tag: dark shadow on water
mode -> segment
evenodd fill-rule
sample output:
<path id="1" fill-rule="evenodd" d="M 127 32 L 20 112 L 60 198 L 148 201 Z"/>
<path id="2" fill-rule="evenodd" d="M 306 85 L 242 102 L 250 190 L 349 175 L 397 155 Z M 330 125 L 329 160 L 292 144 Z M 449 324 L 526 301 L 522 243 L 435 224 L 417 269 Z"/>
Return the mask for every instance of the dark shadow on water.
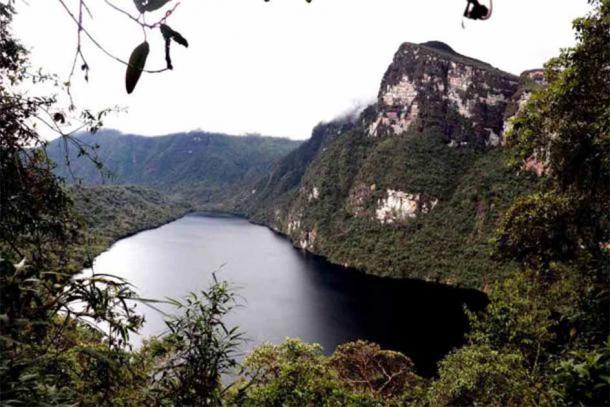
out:
<path id="1" fill-rule="evenodd" d="M 331 264 L 321 257 L 301 252 L 308 269 L 307 277 L 324 293 L 315 299 L 325 302 L 319 305 L 321 309 L 333 309 L 332 313 L 318 313 L 320 326 L 330 327 L 339 322 L 335 319 L 327 320 L 326 317 L 334 318 L 337 314 L 349 317 L 349 324 L 355 332 L 366 333 L 365 339 L 379 344 L 382 348 L 400 351 L 406 354 L 411 358 L 420 374 L 427 376 L 435 374 L 437 362 L 455 347 L 462 345 L 468 324 L 464 306 L 473 311 L 482 310 L 487 304 L 488 300 L 485 294 L 477 290 L 457 288 L 418 280 L 399 280 L 376 277 L 351 269 Z"/>
<path id="2" fill-rule="evenodd" d="M 403 352 L 410 357 L 421 374 L 429 376 L 435 373 L 437 360 L 462 343 L 467 325 L 464 306 L 477 311 L 485 306 L 488 298 L 481 292 L 414 280 L 399 280 L 375 277 L 358 271 L 331 264 L 322 258 L 294 248 L 286 238 L 264 227 L 248 223 L 246 219 L 214 214 L 192 214 L 175 222 L 122 240 L 96 259 L 96 272 L 116 274 L 129 280 L 144 298 L 182 298 L 190 292 L 208 288 L 213 271 L 224 265 L 218 275 L 220 279 L 235 283 L 244 305 L 227 316 L 227 325 L 236 326 L 251 340 L 242 347 L 245 354 L 263 342 L 281 343 L 285 337 L 296 337 L 308 342 L 320 343 L 329 355 L 339 344 L 360 339 L 376 342 L 384 348 Z M 140 309 L 147 321 L 136 344 L 143 338 L 163 332 L 166 328 L 161 314 L 144 307 Z"/>

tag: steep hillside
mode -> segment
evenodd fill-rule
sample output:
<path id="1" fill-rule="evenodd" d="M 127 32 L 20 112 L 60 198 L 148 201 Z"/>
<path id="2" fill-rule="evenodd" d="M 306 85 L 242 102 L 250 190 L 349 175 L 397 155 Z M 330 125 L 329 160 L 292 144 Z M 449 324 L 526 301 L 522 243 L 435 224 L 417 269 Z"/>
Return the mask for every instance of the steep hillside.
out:
<path id="1" fill-rule="evenodd" d="M 257 182 L 251 193 L 239 209 L 247 213 L 251 207 L 272 208 L 278 204 L 278 199 L 289 201 L 311 163 L 340 135 L 354 128 L 356 124 L 354 118 L 347 117 L 341 120 L 328 123 L 320 124 L 314 128 L 311 138 L 279 161 L 270 173 Z"/>
<path id="2" fill-rule="evenodd" d="M 477 146 L 498 145 L 503 126 L 504 112 L 512 97 L 519 89 L 519 78 L 476 60 L 457 54 L 447 46 L 441 47 L 436 43 L 427 43 L 420 45 L 405 42 L 395 54 L 393 62 L 384 75 L 378 97 L 378 114 L 367 130 L 371 136 L 398 135 L 412 127 L 421 131 L 426 128 L 436 128 L 441 132 L 447 143 L 454 145 L 474 144 Z"/>
<path id="3" fill-rule="evenodd" d="M 103 171 L 110 176 L 106 179 L 88 158 L 78 156 L 78 148 L 73 144 L 69 144 L 69 158 L 72 173 L 86 185 L 109 184 L 130 184 L 145 185 L 193 202 L 200 206 L 217 206 L 229 208 L 233 199 L 242 191 L 247 189 L 263 176 L 267 174 L 277 160 L 296 148 L 300 142 L 279 138 L 252 136 L 237 137 L 199 132 L 158 137 L 144 137 L 132 135 L 125 135 L 115 131 L 102 131 L 96 134 L 82 134 L 77 137 L 80 142 L 90 146 L 98 145 L 96 152 L 104 166 Z M 64 143 L 59 139 L 50 143 L 47 149 L 48 156 L 58 164 L 56 172 L 69 181 L 73 179 L 66 165 Z"/>
<path id="4" fill-rule="evenodd" d="M 510 265 L 497 263 L 490 255 L 494 245 L 490 242 L 499 215 L 519 195 L 527 191 L 536 181 L 536 177 L 528 172 L 518 174 L 508 168 L 506 154 L 500 146 L 506 121 L 516 111 L 530 81 L 508 74 L 480 61 L 458 54 L 445 44 L 434 42 L 420 45 L 408 43 L 401 46 L 382 81 L 377 104 L 368 108 L 355 120 L 348 122 L 339 121 L 318 127 L 310 140 L 278 163 L 271 175 L 261 182 L 245 205 L 245 210 L 254 221 L 266 224 L 289 237 L 299 247 L 325 256 L 334 262 L 360 268 L 375 274 L 394 277 L 412 277 L 478 287 L 505 274 Z"/>
<path id="5" fill-rule="evenodd" d="M 256 136 L 234 137 L 200 132 L 152 138 L 125 135 L 112 131 L 78 136 L 82 143 L 99 145 L 98 155 L 112 176 L 109 183 L 142 185 L 152 187 L 177 199 L 192 202 L 197 209 L 214 209 L 241 213 L 286 235 L 299 247 L 324 256 L 333 262 L 359 268 L 371 273 L 393 277 L 412 277 L 474 287 L 479 287 L 506 274 L 511 265 L 497 262 L 491 255 L 493 234 L 499 216 L 517 196 L 526 192 L 537 182 L 537 177 L 529 171 L 518 173 L 508 168 L 506 153 L 501 146 L 512 117 L 542 79 L 540 71 L 527 71 L 520 77 L 499 70 L 486 63 L 460 54 L 444 43 L 434 41 L 421 44 L 404 43 L 398 50 L 381 83 L 377 102 L 358 115 L 318 125 L 306 143 Z M 88 185 L 102 182 L 99 171 L 89 160 L 77 157 L 78 150 L 72 146 L 69 150 L 72 171 Z M 69 178 L 62 143 L 57 140 L 48 146 L 48 154 L 59 163 L 58 173 Z"/>
<path id="6" fill-rule="evenodd" d="M 189 205 L 169 198 L 154 190 L 139 186 L 105 186 L 77 187 L 71 188 L 70 193 L 74 201 L 76 211 L 80 215 L 87 226 L 91 239 L 89 243 L 90 254 L 94 255 L 104 250 L 115 241 L 119 239 L 146 229 L 154 228 L 180 217 L 192 209 Z"/>

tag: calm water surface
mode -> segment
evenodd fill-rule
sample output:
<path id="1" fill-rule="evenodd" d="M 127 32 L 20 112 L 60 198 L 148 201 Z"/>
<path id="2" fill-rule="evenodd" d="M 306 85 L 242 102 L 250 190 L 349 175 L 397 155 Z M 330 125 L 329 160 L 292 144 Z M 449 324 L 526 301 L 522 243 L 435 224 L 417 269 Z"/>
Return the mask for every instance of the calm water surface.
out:
<path id="1" fill-rule="evenodd" d="M 95 272 L 110 273 L 127 278 L 143 297 L 162 299 L 166 297 L 181 298 L 191 291 L 206 288 L 212 279 L 211 273 L 218 269 L 218 278 L 227 280 L 237 286 L 243 307 L 236 309 L 228 319 L 229 324 L 238 325 L 249 339 L 243 350 L 248 350 L 265 341 L 279 343 L 286 337 L 297 337 L 322 344 L 328 354 L 339 344 L 360 338 L 376 342 L 386 348 L 403 351 L 412 358 L 420 372 L 428 374 L 434 370 L 435 361 L 461 341 L 466 324 L 462 306 L 480 307 L 485 301 L 483 294 L 472 290 L 464 290 L 416 281 L 381 279 L 333 265 L 316 256 L 308 255 L 295 248 L 284 238 L 264 227 L 251 224 L 240 218 L 206 215 L 190 215 L 166 225 L 119 241 L 94 261 Z M 139 304 L 139 310 L 147 319 L 141 335 L 148 336 L 164 332 L 163 316 L 155 311 Z"/>

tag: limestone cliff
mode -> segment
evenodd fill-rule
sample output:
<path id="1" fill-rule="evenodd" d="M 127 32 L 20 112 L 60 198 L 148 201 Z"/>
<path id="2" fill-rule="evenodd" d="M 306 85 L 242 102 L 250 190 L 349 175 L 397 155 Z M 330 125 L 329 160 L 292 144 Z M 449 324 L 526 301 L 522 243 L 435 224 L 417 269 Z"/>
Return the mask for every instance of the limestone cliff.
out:
<path id="1" fill-rule="evenodd" d="M 260 182 L 242 210 L 253 220 L 267 225 L 289 237 L 297 247 L 322 255 L 334 262 L 359 268 L 368 272 L 384 276 L 419 278 L 478 287 L 505 274 L 511 265 L 497 263 L 489 255 L 493 247 L 490 241 L 499 216 L 516 196 L 526 191 L 535 180 L 531 174 L 514 172 L 505 165 L 505 151 L 500 147 L 505 128 L 539 79 L 538 70 L 525 73 L 521 78 L 494 68 L 488 64 L 459 54 L 443 43 L 430 42 L 420 45 L 405 43 L 400 47 L 382 80 L 376 104 L 367 108 L 356 118 L 323 124 L 315 129 L 311 139 L 277 164 L 271 175 Z"/>
<path id="2" fill-rule="evenodd" d="M 505 109 L 503 118 L 504 122 L 503 138 L 512 127 L 512 119 L 521 109 L 535 90 L 545 85 L 544 72 L 542 69 L 532 69 L 522 73 L 519 78 L 519 84 L 516 91 L 510 99 Z"/>
<path id="3" fill-rule="evenodd" d="M 469 143 L 484 145 L 498 145 L 503 130 L 505 109 L 518 89 L 519 78 L 474 59 L 462 56 L 443 43 L 432 42 L 419 45 L 408 43 L 403 44 L 395 55 L 394 60 L 384 76 L 378 96 L 378 114 L 369 128 L 369 133 L 374 136 L 405 133 L 412 126 L 419 130 L 434 126 L 439 127 L 445 140 L 453 145 L 462 145 Z"/>

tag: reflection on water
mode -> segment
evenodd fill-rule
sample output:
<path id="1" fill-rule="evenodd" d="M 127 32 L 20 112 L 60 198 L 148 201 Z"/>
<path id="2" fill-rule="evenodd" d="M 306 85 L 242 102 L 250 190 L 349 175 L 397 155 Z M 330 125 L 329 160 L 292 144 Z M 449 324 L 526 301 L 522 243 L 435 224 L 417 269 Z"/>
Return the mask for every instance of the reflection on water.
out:
<path id="1" fill-rule="evenodd" d="M 437 359 L 461 341 L 466 323 L 462 304 L 480 307 L 485 301 L 484 295 L 474 290 L 463 290 L 411 280 L 389 280 L 369 276 L 331 264 L 316 256 L 307 255 L 293 247 L 287 240 L 264 227 L 251 224 L 240 218 L 204 215 L 191 215 L 159 228 L 138 234 L 118 242 L 94 262 L 95 272 L 114 274 L 128 279 L 143 297 L 161 299 L 166 297 L 181 298 L 189 292 L 207 287 L 211 280 L 211 273 L 218 270 L 218 277 L 231 282 L 237 287 L 243 306 L 235 310 L 228 320 L 229 324 L 238 325 L 250 340 L 244 350 L 266 341 L 278 343 L 286 337 L 298 337 L 309 342 L 319 342 L 329 354 L 338 344 L 357 339 L 365 339 L 379 343 L 383 347 L 402 351 L 409 355 L 422 373 L 431 373 Z M 141 305 L 139 310 L 146 315 L 146 322 L 142 334 L 146 336 L 162 333 L 164 328 L 162 314 Z"/>

